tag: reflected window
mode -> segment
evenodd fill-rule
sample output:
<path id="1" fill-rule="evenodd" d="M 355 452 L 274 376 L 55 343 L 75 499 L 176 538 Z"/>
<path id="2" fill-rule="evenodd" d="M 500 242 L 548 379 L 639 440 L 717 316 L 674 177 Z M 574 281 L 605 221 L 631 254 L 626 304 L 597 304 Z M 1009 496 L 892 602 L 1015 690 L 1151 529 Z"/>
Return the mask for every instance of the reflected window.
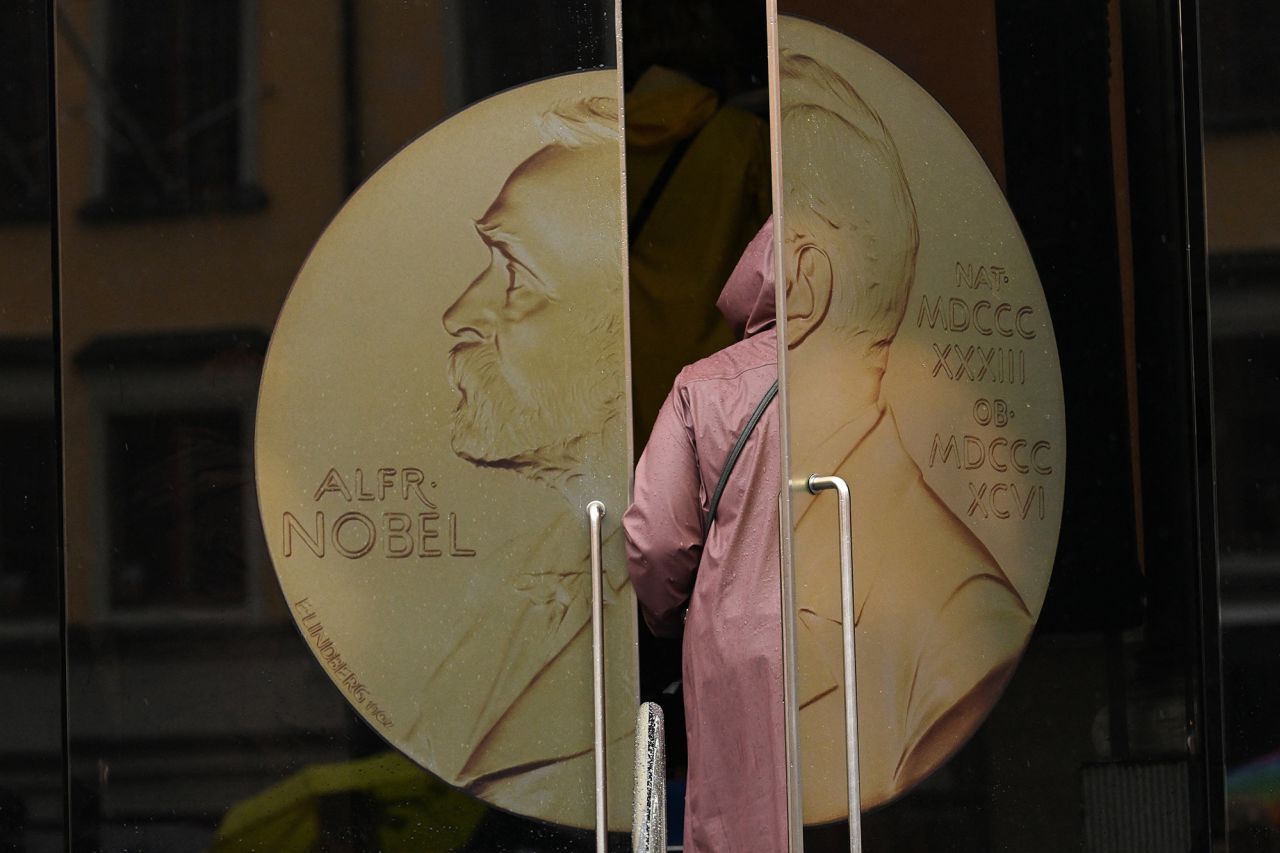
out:
<path id="1" fill-rule="evenodd" d="M 52 472 L 56 470 L 56 432 L 47 372 L 52 368 L 52 344 L 46 339 L 8 339 L 0 345 L 0 457 L 0 474 L 5 488 L 0 489 L 0 623 L 54 623 L 57 617 L 56 530 L 58 509 Z"/>
<path id="2" fill-rule="evenodd" d="M 88 218 L 172 214 L 213 210 L 254 209 L 264 201 L 260 190 L 253 185 L 253 128 L 256 99 L 255 55 L 251 55 L 254 0 L 112 0 L 106 7 L 99 66 L 94 82 L 104 127 L 97 165 L 98 198 L 83 211 Z"/>
<path id="3" fill-rule="evenodd" d="M 0 220 L 41 218 L 48 213 L 48 114 L 44 70 L 46 65 L 44 20 L 42 14 L 34 14 L 30 4 L 15 2 L 0 4 Z"/>
<path id="4" fill-rule="evenodd" d="M 240 463 L 243 453 L 240 412 L 225 409 L 198 413 L 179 411 L 115 416 L 108 419 L 109 490 L 118 499 L 112 503 L 111 531 L 110 604 L 113 610 L 147 607 L 241 606 L 247 597 L 243 515 L 244 474 Z"/>
<path id="5" fill-rule="evenodd" d="M 1264 340 L 1218 340 L 1215 345 L 1215 367 L 1224 404 L 1217 413 L 1217 428 L 1221 431 L 1223 444 L 1219 464 L 1219 476 L 1233 485 L 1232 489 L 1223 491 L 1220 498 L 1220 530 L 1221 544 L 1229 562 L 1232 554 L 1271 555 L 1271 563 L 1280 557 L 1280 527 L 1275 522 L 1280 516 L 1280 446 L 1275 441 L 1275 425 L 1280 420 L 1280 340 Z M 1268 389 L 1269 393 L 1254 396 L 1249 389 Z"/>
<path id="6" fill-rule="evenodd" d="M 0 471 L 4 472 L 7 488 L 0 490 L 0 619 L 27 619 L 35 615 L 50 616 L 47 603 L 56 596 L 55 575 L 51 570 L 55 532 L 52 524 L 56 511 L 48 473 L 54 465 L 54 426 L 52 417 L 32 416 L 0 420 Z"/>
<path id="7" fill-rule="evenodd" d="M 1210 47 L 1204 56 L 1203 69 L 1204 97 L 1207 125 L 1217 130 L 1265 128 L 1280 128 L 1280 88 L 1275 84 L 1280 74 L 1280 6 L 1273 0 L 1214 0 L 1202 5 L 1202 42 Z"/>
<path id="8" fill-rule="evenodd" d="M 253 331 L 214 331 L 98 338 L 74 359 L 89 389 L 93 483 L 90 507 L 95 559 L 101 561 L 93 594 L 95 617 L 113 622 L 183 620 L 194 614 L 253 619 L 262 613 L 264 554 L 251 475 L 251 442 L 257 383 L 266 340 Z"/>
<path id="9" fill-rule="evenodd" d="M 1280 255 L 1268 252 L 1217 255 L 1212 258 L 1210 275 L 1213 282 L 1215 415 L 1219 512 L 1219 537 L 1224 585 L 1224 615 L 1229 623 L 1241 617 L 1236 605 L 1275 607 L 1280 601 L 1280 581 L 1275 578 L 1275 567 L 1280 561 L 1280 527 L 1274 522 L 1280 515 L 1280 445 L 1275 440 L 1275 424 L 1280 421 L 1280 342 L 1275 333 L 1280 327 L 1280 308 L 1276 308 L 1273 295 L 1280 286 Z"/>

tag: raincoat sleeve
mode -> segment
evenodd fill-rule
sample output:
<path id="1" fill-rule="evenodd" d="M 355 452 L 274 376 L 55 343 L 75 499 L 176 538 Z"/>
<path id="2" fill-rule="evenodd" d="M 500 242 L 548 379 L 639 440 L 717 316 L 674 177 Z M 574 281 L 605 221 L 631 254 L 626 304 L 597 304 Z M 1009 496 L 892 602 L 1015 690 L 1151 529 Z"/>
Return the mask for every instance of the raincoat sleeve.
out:
<path id="1" fill-rule="evenodd" d="M 702 518 L 702 489 L 693 434 L 678 380 L 659 413 L 650 438 L 636 469 L 633 504 L 623 517 L 629 572 L 646 622 L 656 636 L 678 636 L 682 631 L 684 606 L 690 596 L 703 547 Z"/>

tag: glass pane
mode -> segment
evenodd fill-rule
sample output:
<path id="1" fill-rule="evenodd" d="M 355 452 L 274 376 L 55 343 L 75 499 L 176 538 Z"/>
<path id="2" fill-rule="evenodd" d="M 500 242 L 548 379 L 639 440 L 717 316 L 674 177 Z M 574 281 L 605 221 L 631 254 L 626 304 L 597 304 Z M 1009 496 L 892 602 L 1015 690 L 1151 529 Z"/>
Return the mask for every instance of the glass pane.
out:
<path id="1" fill-rule="evenodd" d="M 653 426 L 682 369 L 736 344 L 739 334 L 717 303 L 746 246 L 762 228 L 772 208 L 767 88 L 767 37 L 764 3 L 733 0 L 660 0 L 623 5 L 627 132 L 626 160 L 629 246 L 629 322 L 635 446 L 639 453 L 649 447 Z M 686 833 L 685 804 L 699 798 L 697 776 L 710 788 L 723 786 L 722 774 L 708 773 L 706 755 L 744 767 L 768 765 L 758 740 L 744 750 L 742 734 L 758 730 L 758 713 L 737 711 L 730 717 L 704 694 L 687 719 L 684 706 L 707 680 L 726 682 L 754 696 L 752 651 L 739 645 L 735 661 L 719 655 L 720 667 L 684 666 L 683 655 L 704 660 L 717 653 L 714 632 L 702 630 L 717 623 L 726 611 L 704 606 L 689 625 L 639 629 L 640 695 L 664 709 L 668 784 L 668 843 L 693 845 L 701 840 Z M 697 487 L 692 463 L 679 470 L 646 468 L 660 484 L 651 493 L 667 497 L 678 493 L 671 482 Z M 699 566 L 698 598 L 709 604 L 721 595 L 713 574 Z M 697 455 L 712 471 L 723 463 L 729 447 L 699 445 Z M 772 485 L 759 489 L 764 504 L 776 513 L 777 463 L 762 465 Z M 732 829 L 753 846 L 769 848 L 748 823 L 738 822 Z M 744 463 L 734 483 L 755 487 Z M 765 586 L 776 585 L 776 565 L 766 563 Z M 770 447 L 764 423 L 752 444 Z M 758 580 L 751 572 L 739 571 L 745 590 Z M 670 434 L 652 438 L 655 453 L 670 441 Z M 772 785 L 772 775 L 758 774 L 752 784 Z M 761 624 L 776 623 L 776 616 L 754 613 Z M 755 399 L 734 415 L 745 420 Z M 641 495 L 647 484 L 637 479 L 636 492 Z M 777 523 L 761 525 L 776 535 Z M 777 375 L 772 364 L 766 385 Z M 670 531 L 666 518 L 656 526 Z M 700 421 L 701 439 L 709 433 Z M 717 841 L 732 848 L 734 839 Z M 763 348 L 772 357 L 776 345 Z"/>
<path id="2" fill-rule="evenodd" d="M 1274 181 L 1255 179 L 1280 167 L 1280 92 L 1274 82 L 1280 74 L 1280 11 L 1273 4 L 1210 0 L 1200 3 L 1207 224 L 1213 348 L 1214 418 L 1222 592 L 1223 685 L 1228 833 L 1232 851 L 1262 851 L 1280 848 L 1280 802 L 1273 784 L 1280 741 L 1277 714 L 1276 664 L 1280 642 L 1280 446 L 1276 439 L 1280 416 L 1275 389 L 1280 382 L 1280 221 L 1276 218 L 1277 190 Z"/>
<path id="3" fill-rule="evenodd" d="M 0 7 L 0 257 L 5 258 L 0 280 L 0 473 L 6 485 L 0 495 L 0 684 L 7 700 L 0 704 L 0 849 L 54 851 L 65 849 L 63 758 L 61 716 L 60 568 L 58 530 L 59 477 L 55 395 L 54 292 L 51 237 L 50 130 L 48 71 L 49 28 L 47 3 L 23 1 Z"/>
<path id="4" fill-rule="evenodd" d="M 862 824 L 867 850 L 1186 850 L 1207 844 L 1214 731 L 1202 708 L 1202 655 L 1214 646 L 1197 587 L 1212 571 L 1198 534 L 1205 522 L 1192 424 L 1200 410 L 1187 390 L 1202 357 L 1180 333 L 1191 321 L 1187 263 L 1166 248 L 1188 203 L 1177 148 L 1179 67 L 1167 64 L 1174 26 L 1157 4 L 1046 5 L 974 0 L 906 18 L 890 6 L 785 0 L 778 4 L 779 265 L 785 309 L 788 514 L 795 690 L 800 795 L 807 850 L 848 849 L 844 682 L 836 497 L 808 493 L 809 475 L 839 475 L 852 489 L 853 589 Z"/>
<path id="5" fill-rule="evenodd" d="M 604 501 L 610 828 L 629 830 L 636 683 L 635 614 L 618 529 L 629 486 L 620 130 L 614 3 L 582 2 L 151 2 L 59 2 L 57 28 L 69 654 L 69 729 L 74 850 L 591 850 L 594 819 L 588 501 Z"/>

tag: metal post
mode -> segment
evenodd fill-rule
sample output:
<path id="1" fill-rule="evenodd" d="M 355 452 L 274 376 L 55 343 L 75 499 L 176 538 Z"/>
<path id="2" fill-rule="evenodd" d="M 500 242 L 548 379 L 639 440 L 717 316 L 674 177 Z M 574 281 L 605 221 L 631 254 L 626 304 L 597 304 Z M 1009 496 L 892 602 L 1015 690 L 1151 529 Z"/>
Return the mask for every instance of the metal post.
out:
<path id="1" fill-rule="evenodd" d="M 850 848 L 851 853 L 862 853 L 860 810 L 858 728 L 856 686 L 855 636 L 851 508 L 850 491 L 847 482 L 840 477 L 812 475 L 807 480 L 808 490 L 813 494 L 827 490 L 835 490 L 838 496 L 841 582 L 841 599 L 845 701 L 846 747 Z"/>
<path id="2" fill-rule="evenodd" d="M 607 833 L 606 742 L 604 696 L 603 568 L 602 561 L 602 519 L 605 514 L 605 505 L 597 500 L 587 505 L 590 534 L 591 588 L 591 625 L 593 669 L 595 804 L 596 846 L 597 853 L 607 853 Z"/>

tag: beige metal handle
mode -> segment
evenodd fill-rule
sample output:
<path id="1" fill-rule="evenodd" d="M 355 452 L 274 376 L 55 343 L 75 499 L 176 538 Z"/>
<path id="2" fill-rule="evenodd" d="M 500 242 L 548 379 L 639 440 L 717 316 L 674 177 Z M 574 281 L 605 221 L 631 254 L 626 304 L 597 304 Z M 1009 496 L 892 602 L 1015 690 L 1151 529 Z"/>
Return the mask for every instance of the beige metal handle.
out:
<path id="1" fill-rule="evenodd" d="M 807 480 L 808 491 L 816 495 L 819 491 L 834 490 L 838 494 L 841 586 L 841 601 L 845 698 L 846 748 L 850 846 L 851 853 L 862 853 L 860 809 L 857 698 L 855 647 L 855 633 L 851 507 L 850 491 L 847 482 L 840 477 L 812 475 Z"/>
<path id="2" fill-rule="evenodd" d="M 593 713 L 595 792 L 595 828 L 597 853 L 607 853 L 607 825 L 606 748 L 604 689 L 603 573 L 602 556 L 602 520 L 605 514 L 605 505 L 598 500 L 588 503 L 587 510 L 590 533 L 591 590 L 591 627 L 593 666 Z"/>

